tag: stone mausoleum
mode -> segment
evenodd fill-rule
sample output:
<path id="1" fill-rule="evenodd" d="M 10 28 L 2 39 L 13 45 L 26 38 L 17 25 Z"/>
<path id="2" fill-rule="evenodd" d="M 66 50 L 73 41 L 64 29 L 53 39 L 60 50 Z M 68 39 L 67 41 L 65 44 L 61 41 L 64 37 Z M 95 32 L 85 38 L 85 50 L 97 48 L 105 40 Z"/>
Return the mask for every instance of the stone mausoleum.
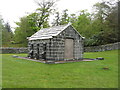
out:
<path id="1" fill-rule="evenodd" d="M 84 37 L 81 36 L 70 23 L 69 24 L 57 26 L 55 26 L 47 28 L 43 28 L 34 34 L 30 37 L 27 39 L 29 40 L 28 47 L 29 52 L 28 57 L 31 58 L 43 60 L 52 60 L 56 61 L 65 60 L 79 60 L 83 58 L 83 45 Z"/>

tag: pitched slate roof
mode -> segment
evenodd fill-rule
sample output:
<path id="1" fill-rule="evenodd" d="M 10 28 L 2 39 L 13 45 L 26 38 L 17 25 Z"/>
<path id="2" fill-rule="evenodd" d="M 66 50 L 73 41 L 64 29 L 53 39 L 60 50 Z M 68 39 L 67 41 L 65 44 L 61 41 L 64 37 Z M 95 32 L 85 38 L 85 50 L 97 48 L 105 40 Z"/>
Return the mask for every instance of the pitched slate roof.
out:
<path id="1" fill-rule="evenodd" d="M 44 28 L 40 30 L 34 34 L 30 37 L 29 36 L 28 40 L 33 40 L 42 39 L 46 39 L 53 38 L 53 36 L 56 36 L 64 30 L 69 26 L 72 24 L 69 23 L 65 25 L 56 26 L 47 28 Z"/>

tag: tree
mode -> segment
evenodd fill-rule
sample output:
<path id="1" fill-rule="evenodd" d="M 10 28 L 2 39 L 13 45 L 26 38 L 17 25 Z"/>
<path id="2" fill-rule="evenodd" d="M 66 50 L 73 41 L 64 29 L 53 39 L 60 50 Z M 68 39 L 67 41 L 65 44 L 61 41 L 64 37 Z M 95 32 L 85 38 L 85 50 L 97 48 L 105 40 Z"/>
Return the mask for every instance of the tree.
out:
<path id="1" fill-rule="evenodd" d="M 9 23 L 7 23 L 9 22 L 5 23 L 5 27 L 7 31 L 12 33 L 12 31 Z"/>
<path id="2" fill-rule="evenodd" d="M 37 23 L 38 17 L 38 13 L 34 12 L 30 14 L 25 17 L 22 17 L 24 18 L 26 18 L 27 22 L 28 25 L 29 23 L 30 29 L 31 31 L 31 28 L 33 33 L 37 32 L 40 28 L 38 26 L 38 21 Z M 22 22 L 22 18 L 21 19 Z"/>
<path id="3" fill-rule="evenodd" d="M 3 47 L 9 46 L 9 43 L 10 45 L 13 37 L 13 33 L 12 33 L 10 25 L 7 23 L 3 24 L 3 21 L 0 17 L 0 33 L 2 37 L 1 36 L 0 42 L 3 42 L 1 43 Z"/>
<path id="4" fill-rule="evenodd" d="M 97 24 L 98 23 L 100 28 L 99 31 L 103 30 L 104 29 L 104 25 L 105 19 L 108 15 L 110 11 L 110 7 L 104 2 L 98 2 L 100 3 L 95 3 L 97 4 L 93 5 L 94 10 L 95 9 L 94 13 L 94 17 L 95 23 L 97 20 Z"/>
<path id="5" fill-rule="evenodd" d="M 39 8 L 37 8 L 35 12 L 21 18 L 20 21 L 21 22 L 16 22 L 16 23 L 18 26 L 15 31 L 15 37 L 14 35 L 15 42 L 22 45 L 23 46 L 27 46 L 27 37 L 29 37 L 36 32 L 42 28 L 46 28 L 49 27 L 49 22 L 48 22 L 50 14 L 52 13 L 53 7 L 55 3 L 55 1 L 51 1 L 49 0 L 47 1 L 43 0 L 40 2 L 37 1 L 36 3 L 38 4 Z"/>
<path id="6" fill-rule="evenodd" d="M 114 2 L 108 2 L 104 1 L 100 3 L 96 3 L 94 6 L 95 10 L 96 9 L 95 11 L 94 18 L 92 26 L 94 27 L 95 31 L 98 31 L 98 33 L 97 33 L 91 38 L 95 40 L 93 41 L 95 41 L 97 42 L 93 44 L 95 45 L 99 45 L 104 44 L 117 42 L 117 32 L 118 34 L 117 29 L 118 31 L 117 26 L 117 20 L 116 22 L 117 18 L 116 19 L 117 15 L 117 9 L 115 4 L 112 3 Z"/>
<path id="7" fill-rule="evenodd" d="M 12 32 L 10 24 L 8 22 L 6 23 L 5 24 L 5 28 L 8 33 L 10 34 L 8 36 L 10 40 L 11 42 L 13 38 L 13 32 Z"/>
<path id="8" fill-rule="evenodd" d="M 38 16 L 37 15 L 37 19 L 38 27 L 41 28 L 41 26 L 45 27 L 42 25 L 48 26 L 50 26 L 46 24 L 48 24 L 48 20 L 50 15 L 54 9 L 53 8 L 53 7 L 55 3 L 55 1 L 51 0 L 46 0 L 48 1 L 43 0 L 40 2 L 36 2 L 38 5 L 40 7 L 36 9 L 36 12 Z"/>
<path id="9" fill-rule="evenodd" d="M 83 11 L 80 11 L 80 13 L 78 17 L 77 18 L 76 22 L 72 24 L 74 25 L 73 26 L 77 29 L 75 30 L 79 30 L 78 31 L 82 36 L 86 37 L 86 39 L 92 35 L 91 28 L 91 20 L 89 16 L 91 15 L 85 10 L 81 10 Z M 86 32 L 87 32 L 87 33 L 86 34 Z"/>
<path id="10" fill-rule="evenodd" d="M 77 21 L 77 17 L 76 14 L 70 14 L 69 21 L 73 24 Z"/>
<path id="11" fill-rule="evenodd" d="M 54 13 L 56 14 L 55 18 L 52 23 L 53 26 L 57 26 L 60 25 L 60 13 L 58 12 Z"/>
<path id="12" fill-rule="evenodd" d="M 0 48 L 2 45 L 2 32 L 4 28 L 2 20 L 2 17 L 0 15 Z"/>
<path id="13" fill-rule="evenodd" d="M 60 24 L 61 25 L 67 24 L 69 21 L 69 17 L 67 11 L 69 10 L 66 9 L 62 11 L 64 12 L 63 13 L 61 17 Z"/>
<path id="14" fill-rule="evenodd" d="M 16 26 L 15 33 L 14 37 L 15 43 L 20 44 L 22 45 L 20 46 L 27 46 L 27 37 L 29 37 L 33 34 L 38 31 L 39 28 L 36 26 L 36 21 L 37 23 L 35 13 L 33 13 L 27 16 L 22 17 L 20 20 L 20 22 L 16 22 L 16 23 L 18 26 L 17 28 Z"/>
<path id="15" fill-rule="evenodd" d="M 106 23 L 107 25 L 107 31 L 109 31 L 110 33 L 108 37 L 112 37 L 107 39 L 112 43 L 115 42 L 120 41 L 120 38 L 119 40 L 118 36 L 120 33 L 118 28 L 120 25 L 118 23 L 118 3 L 117 2 L 111 7 L 111 11 L 108 15 L 106 19 L 105 25 Z M 109 1 L 109 3 L 110 3 L 110 2 Z M 111 1 L 111 3 L 112 3 L 112 2 Z M 107 33 L 108 33 L 109 32 L 107 32 Z"/>

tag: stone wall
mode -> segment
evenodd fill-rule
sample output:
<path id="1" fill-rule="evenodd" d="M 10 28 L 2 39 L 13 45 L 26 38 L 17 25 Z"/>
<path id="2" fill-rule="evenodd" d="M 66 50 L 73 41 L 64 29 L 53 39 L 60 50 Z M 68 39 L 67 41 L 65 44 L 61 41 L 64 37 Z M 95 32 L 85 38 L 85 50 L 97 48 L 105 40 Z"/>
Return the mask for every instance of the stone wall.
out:
<path id="1" fill-rule="evenodd" d="M 28 48 L 26 47 L 17 48 L 9 47 L 1 47 L 0 49 L 0 53 L 4 53 L 2 54 L 7 53 L 28 53 Z"/>
<path id="2" fill-rule="evenodd" d="M 116 43 L 108 44 L 99 46 L 85 47 L 84 50 L 86 52 L 99 52 L 104 51 L 113 50 L 120 49 L 120 45 L 119 47 L 120 43 L 120 42 Z"/>
<path id="3" fill-rule="evenodd" d="M 119 47 L 120 43 L 120 42 L 116 43 L 110 44 L 98 46 L 88 47 L 84 47 L 84 51 L 87 52 L 97 52 L 102 51 L 113 50 L 120 49 L 120 45 Z M 2 51 L 3 55 L 5 53 L 28 53 L 28 48 L 26 47 L 19 48 L 7 47 L 1 47 L 0 50 L 0 54 Z"/>

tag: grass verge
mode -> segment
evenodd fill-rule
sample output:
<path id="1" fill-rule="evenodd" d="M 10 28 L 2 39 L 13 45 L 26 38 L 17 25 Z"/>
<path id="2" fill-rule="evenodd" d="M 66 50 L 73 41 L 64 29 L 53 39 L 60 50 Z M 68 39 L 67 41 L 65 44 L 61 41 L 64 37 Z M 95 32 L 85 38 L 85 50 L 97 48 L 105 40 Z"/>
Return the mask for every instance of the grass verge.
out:
<path id="1" fill-rule="evenodd" d="M 14 58 L 11 56 L 15 54 L 3 54 L 2 57 L 2 67 L 3 71 L 2 76 L 3 74 L 2 81 L 2 87 L 5 88 L 117 88 L 118 86 L 118 50 L 112 50 L 114 51 L 97 52 L 93 52 L 85 53 L 84 58 L 90 58 L 103 57 L 106 59 L 104 60 L 99 60 L 86 62 L 84 61 L 71 63 L 57 64 L 45 64 L 37 62 Z M 110 68 L 107 70 L 101 69 L 105 67 Z M 19 54 L 19 56 L 26 56 L 26 54 Z"/>

